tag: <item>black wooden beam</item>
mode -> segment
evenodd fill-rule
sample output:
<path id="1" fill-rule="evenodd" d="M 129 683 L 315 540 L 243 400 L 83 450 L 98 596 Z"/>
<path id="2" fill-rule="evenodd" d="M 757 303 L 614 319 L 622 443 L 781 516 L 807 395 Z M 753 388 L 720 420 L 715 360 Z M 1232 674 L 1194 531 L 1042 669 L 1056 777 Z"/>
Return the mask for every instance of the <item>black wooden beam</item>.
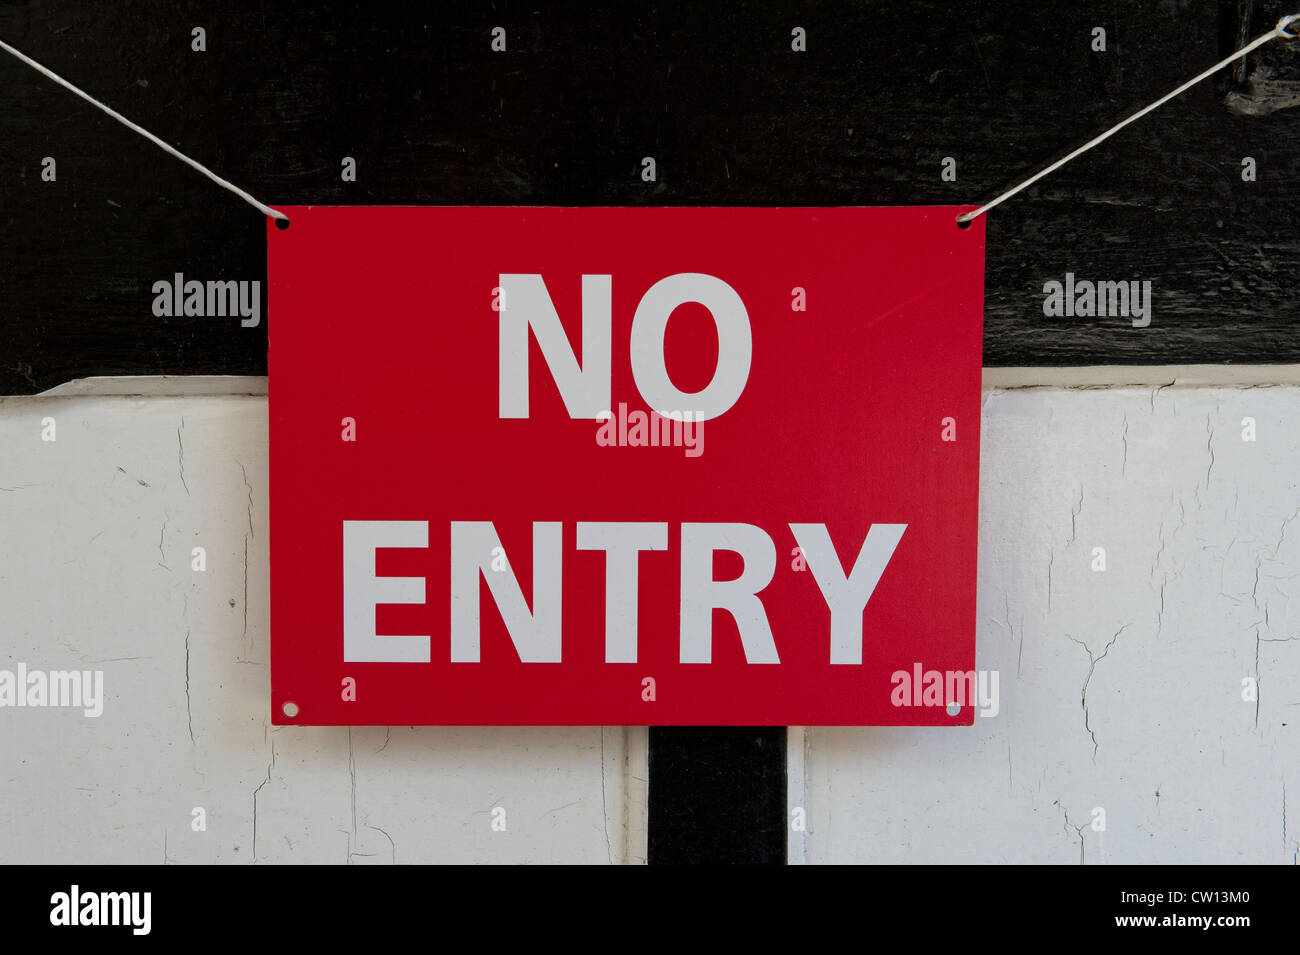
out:
<path id="1" fill-rule="evenodd" d="M 767 3 L 560 6 L 501 4 L 393 13 L 375 4 L 267 4 L 265 11 L 206 0 L 80 4 L 38 0 L 0 8 L 0 35 L 260 197 L 282 203 L 769 205 L 951 203 L 983 200 L 1218 59 L 1243 37 L 1265 31 L 1284 9 L 1278 0 L 1239 3 L 1022 0 L 983 4 L 846 2 L 782 9 Z M 1124 132 L 991 214 L 988 235 L 985 361 L 990 365 L 1300 361 L 1292 278 L 1300 264 L 1291 185 L 1300 175 L 1300 113 L 1285 96 L 1285 81 L 1300 78 L 1300 45 L 1278 41 Z M 0 58 L 0 394 L 32 392 L 89 374 L 265 373 L 266 328 L 151 314 L 151 283 L 179 271 L 211 278 L 265 279 L 263 223 L 258 213 L 11 57 Z M 1043 318 L 1042 284 L 1068 271 L 1087 277 L 1152 279 L 1156 314 L 1146 330 L 1112 320 Z M 1239 162 L 1248 154 L 1258 162 L 1258 182 L 1242 182 Z M 508 52 L 490 51 L 490 29 L 507 28 Z M 640 160 L 656 157 L 659 182 L 641 182 Z M 357 182 L 340 181 L 343 156 L 358 160 Z M 793 26 L 807 30 L 807 53 L 789 49 Z M 207 29 L 207 52 L 189 48 L 193 26 Z M 56 158 L 58 181 L 41 181 L 41 159 Z M 956 158 L 958 181 L 941 181 L 940 162 Z M 1107 30 L 1107 52 L 1091 50 L 1092 29 Z"/>
<path id="2" fill-rule="evenodd" d="M 654 727 L 650 728 L 648 852 L 649 864 L 784 864 L 786 860 L 786 729 L 782 727 Z"/>

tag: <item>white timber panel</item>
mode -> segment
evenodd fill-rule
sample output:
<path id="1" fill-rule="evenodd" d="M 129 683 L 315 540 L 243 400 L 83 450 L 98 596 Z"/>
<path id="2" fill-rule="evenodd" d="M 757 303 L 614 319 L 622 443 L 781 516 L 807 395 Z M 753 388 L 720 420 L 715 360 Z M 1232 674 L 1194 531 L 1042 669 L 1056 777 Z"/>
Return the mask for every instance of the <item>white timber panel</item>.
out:
<path id="1" fill-rule="evenodd" d="M 56 863 L 619 863 L 645 861 L 646 729 L 558 727 L 272 727 L 269 722 L 266 397 L 201 395 L 154 397 L 90 395 L 0 399 L 0 619 L 0 670 L 103 672 L 103 709 L 98 718 L 68 707 L 0 707 L 0 861 Z M 194 547 L 206 549 L 206 571 L 192 570 Z M 194 831 L 195 809 L 201 809 L 206 829 Z M 51 418 L 55 441 L 41 440 Z"/>
<path id="2" fill-rule="evenodd" d="M 792 833 L 793 855 L 814 863 L 1295 863 L 1300 852 L 1300 489 L 1300 389 L 1290 386 L 984 389 L 976 668 L 999 673 L 999 712 L 965 728 L 813 728 L 792 733 L 792 773 L 801 762 L 806 776 L 790 790 L 804 800 L 808 831 Z M 1096 570 L 1097 548 L 1105 549 L 1105 570 Z"/>

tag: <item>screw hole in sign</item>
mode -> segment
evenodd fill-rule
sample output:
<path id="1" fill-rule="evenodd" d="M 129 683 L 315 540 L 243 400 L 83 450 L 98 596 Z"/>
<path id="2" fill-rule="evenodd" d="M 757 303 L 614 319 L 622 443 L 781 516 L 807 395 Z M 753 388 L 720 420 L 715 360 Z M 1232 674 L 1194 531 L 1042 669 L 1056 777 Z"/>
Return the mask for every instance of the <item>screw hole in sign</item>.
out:
<path id="1" fill-rule="evenodd" d="M 956 220 L 957 226 L 961 229 L 968 229 L 970 226 L 973 219 L 964 219 L 959 216 Z"/>
<path id="2" fill-rule="evenodd" d="M 958 716 L 961 712 L 962 706 L 955 701 L 952 701 L 947 704 L 946 709 L 947 714 L 952 717 Z"/>
<path id="3" fill-rule="evenodd" d="M 282 712 L 286 717 L 291 719 L 295 718 L 299 715 L 300 709 L 298 705 L 292 701 L 286 701 L 282 706 Z"/>
<path id="4" fill-rule="evenodd" d="M 277 218 L 275 222 L 277 229 L 286 230 L 290 227 L 290 220 L 286 218 Z"/>

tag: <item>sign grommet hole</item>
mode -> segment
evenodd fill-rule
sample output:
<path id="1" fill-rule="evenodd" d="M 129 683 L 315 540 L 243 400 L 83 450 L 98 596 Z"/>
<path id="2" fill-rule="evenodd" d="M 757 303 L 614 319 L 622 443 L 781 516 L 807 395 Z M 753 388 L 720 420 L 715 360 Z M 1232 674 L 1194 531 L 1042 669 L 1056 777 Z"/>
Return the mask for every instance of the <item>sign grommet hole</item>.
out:
<path id="1" fill-rule="evenodd" d="M 300 710 L 299 705 L 292 701 L 286 701 L 282 706 L 282 711 L 285 716 L 290 719 L 295 718 L 299 715 Z"/>
<path id="2" fill-rule="evenodd" d="M 946 707 L 946 711 L 949 716 L 954 717 L 958 716 L 961 711 L 961 705 L 954 701 L 948 703 Z M 290 704 L 286 704 L 287 707 Z"/>

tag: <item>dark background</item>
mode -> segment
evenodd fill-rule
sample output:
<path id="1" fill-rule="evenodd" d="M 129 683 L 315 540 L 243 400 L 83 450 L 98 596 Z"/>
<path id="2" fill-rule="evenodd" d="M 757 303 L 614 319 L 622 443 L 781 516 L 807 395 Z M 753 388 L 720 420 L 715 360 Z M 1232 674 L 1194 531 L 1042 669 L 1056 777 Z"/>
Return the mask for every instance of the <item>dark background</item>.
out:
<path id="1" fill-rule="evenodd" d="M 1295 11 L 1278 0 L 1009 0 L 1005 2 L 614 4 L 419 4 L 400 14 L 373 3 L 61 2 L 0 4 L 0 37 L 269 204 L 863 205 L 981 203 L 1200 71 Z M 1300 41 L 1275 41 L 990 213 L 987 233 L 985 365 L 1050 365 L 1300 361 L 1294 286 L 1298 255 L 1294 196 L 1300 161 Z M 178 271 L 199 279 L 265 279 L 265 220 L 255 210 L 13 58 L 0 52 L 0 394 L 32 394 L 79 376 L 114 374 L 265 374 L 267 324 L 244 330 L 237 319 L 154 318 L 151 284 Z M 784 730 L 656 729 L 652 734 L 651 861 L 781 862 L 784 857 Z M 1154 321 L 1142 330 L 1121 319 L 1044 319 L 1042 284 L 1071 270 L 1081 278 L 1148 279 L 1154 283 Z M 642 157 L 656 158 L 658 183 L 640 180 Z M 43 156 L 57 159 L 57 183 L 40 181 Z M 1258 182 L 1241 181 L 1242 157 L 1258 160 Z M 342 157 L 356 157 L 357 182 L 340 181 Z M 958 181 L 940 181 L 942 157 L 957 159 Z M 807 29 L 807 53 L 790 51 L 793 27 Z M 490 51 L 494 26 L 507 29 L 508 51 Z M 191 51 L 192 27 L 207 30 L 207 52 Z M 1107 29 L 1107 52 L 1090 50 L 1095 26 Z"/>
<path id="2" fill-rule="evenodd" d="M 649 204 L 794 205 L 963 203 L 983 201 L 1206 67 L 1289 12 L 1279 0 L 1009 0 L 993 2 L 578 4 L 420 4 L 401 15 L 378 3 L 63 2 L 0 5 L 0 37 L 270 204 Z M 1273 41 L 1237 71 L 1225 71 L 989 214 L 985 358 L 986 365 L 1300 361 L 1293 287 L 1298 255 L 1294 224 L 1300 109 L 1274 107 L 1300 97 L 1300 42 Z M 87 374 L 265 373 L 266 325 L 152 316 L 151 282 L 179 271 L 207 278 L 265 279 L 263 219 L 256 211 L 15 59 L 0 57 L 0 394 L 32 393 Z M 1151 327 L 1136 330 L 1120 319 L 1044 319 L 1041 284 L 1070 270 L 1083 277 L 1152 279 L 1156 309 Z M 1246 154 L 1258 160 L 1258 182 L 1242 183 L 1239 162 Z M 642 157 L 656 157 L 659 182 L 640 181 Z M 58 182 L 39 180 L 43 156 L 58 160 Z M 493 26 L 507 29 L 508 52 L 489 50 Z M 340 181 L 341 157 L 357 159 L 357 182 Z M 792 27 L 807 29 L 807 53 L 790 51 Z M 191 52 L 193 26 L 207 29 L 207 52 Z M 1107 29 L 1107 53 L 1090 50 L 1094 26 Z M 939 179 L 944 156 L 957 159 L 957 182 Z"/>

